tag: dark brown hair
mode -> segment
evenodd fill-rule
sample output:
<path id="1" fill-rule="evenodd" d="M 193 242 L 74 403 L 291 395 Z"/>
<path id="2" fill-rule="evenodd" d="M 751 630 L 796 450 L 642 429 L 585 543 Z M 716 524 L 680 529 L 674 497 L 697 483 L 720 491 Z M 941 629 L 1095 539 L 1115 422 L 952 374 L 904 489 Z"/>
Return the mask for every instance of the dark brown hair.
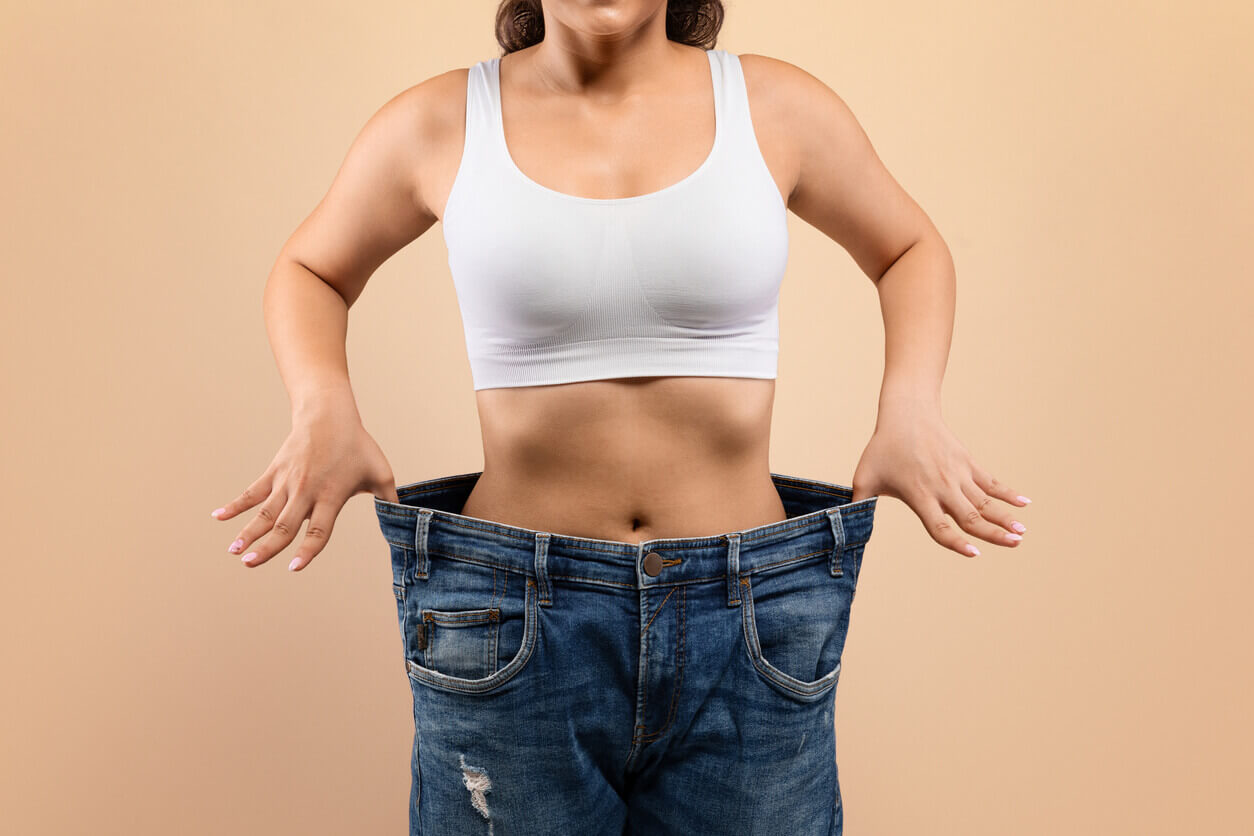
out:
<path id="1" fill-rule="evenodd" d="M 724 13 L 722 0 L 667 0 L 666 19 L 666 33 L 669 40 L 706 49 L 713 48 L 723 21 Z M 502 0 L 496 14 L 495 33 L 504 55 L 533 45 L 544 39 L 544 23 L 540 0 Z"/>

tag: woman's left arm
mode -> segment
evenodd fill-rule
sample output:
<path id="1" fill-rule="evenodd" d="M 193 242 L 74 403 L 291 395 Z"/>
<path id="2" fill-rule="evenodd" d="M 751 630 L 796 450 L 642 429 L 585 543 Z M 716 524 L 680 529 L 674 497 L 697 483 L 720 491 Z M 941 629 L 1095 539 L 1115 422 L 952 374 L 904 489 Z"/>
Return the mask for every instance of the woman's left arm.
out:
<path id="1" fill-rule="evenodd" d="M 952 335 L 955 300 L 955 271 L 950 251 L 929 217 L 886 169 L 854 115 L 842 99 L 822 81 L 791 63 L 758 55 L 746 55 L 741 58 L 751 99 L 769 108 L 769 124 L 785 138 L 778 146 L 787 148 L 795 181 L 787 207 L 843 247 L 877 287 L 885 329 L 885 365 L 875 429 L 853 475 L 854 501 L 876 494 L 901 498 L 919 517 L 931 537 L 938 543 L 968 557 L 979 553 L 969 538 L 1015 547 L 1025 529 L 1014 510 L 1030 501 L 983 469 L 941 419 L 940 392 Z"/>

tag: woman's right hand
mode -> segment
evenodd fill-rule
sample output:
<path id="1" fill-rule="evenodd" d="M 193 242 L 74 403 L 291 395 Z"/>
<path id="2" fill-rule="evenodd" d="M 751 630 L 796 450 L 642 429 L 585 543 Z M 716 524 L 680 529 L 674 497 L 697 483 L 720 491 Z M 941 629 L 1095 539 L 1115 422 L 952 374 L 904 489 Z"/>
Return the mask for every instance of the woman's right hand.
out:
<path id="1" fill-rule="evenodd" d="M 314 414 L 294 419 L 293 429 L 264 473 L 237 497 L 211 514 L 218 520 L 228 520 L 260 503 L 257 514 L 240 532 L 227 551 L 238 555 L 267 533 L 274 533 L 266 542 L 242 555 L 242 563 L 251 567 L 262 565 L 293 542 L 305 518 L 310 520 L 289 570 L 302 570 L 326 546 L 337 515 L 349 498 L 363 491 L 393 502 L 399 501 L 392 470 L 377 443 L 364 428 L 354 406 L 322 407 Z"/>

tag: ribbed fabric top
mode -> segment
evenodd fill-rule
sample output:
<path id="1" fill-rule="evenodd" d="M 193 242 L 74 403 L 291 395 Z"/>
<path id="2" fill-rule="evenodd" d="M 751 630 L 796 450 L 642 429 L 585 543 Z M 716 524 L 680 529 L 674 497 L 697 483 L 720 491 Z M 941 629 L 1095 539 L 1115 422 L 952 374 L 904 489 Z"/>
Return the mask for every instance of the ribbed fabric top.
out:
<path id="1" fill-rule="evenodd" d="M 516 166 L 506 144 L 500 105 L 499 57 L 478 62 L 469 69 L 465 143 L 442 223 L 475 389 L 528 386 L 636 376 L 707 376 L 776 378 L 778 348 L 778 298 L 789 249 L 785 204 L 762 156 L 752 126 L 739 56 L 717 49 L 707 51 L 713 84 L 716 127 L 711 151 L 699 167 L 680 180 L 652 193 L 602 200 L 561 193 L 533 181 Z M 667 137 L 657 138 L 658 154 L 669 152 Z"/>

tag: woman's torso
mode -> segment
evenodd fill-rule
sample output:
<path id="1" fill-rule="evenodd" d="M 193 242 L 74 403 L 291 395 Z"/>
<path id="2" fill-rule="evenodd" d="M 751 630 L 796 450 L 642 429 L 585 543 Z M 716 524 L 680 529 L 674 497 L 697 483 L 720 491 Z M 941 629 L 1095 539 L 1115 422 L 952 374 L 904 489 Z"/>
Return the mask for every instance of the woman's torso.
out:
<path id="1" fill-rule="evenodd" d="M 785 511 L 769 474 L 768 453 L 775 380 L 733 377 L 659 376 L 592 380 L 550 385 L 477 389 L 485 465 L 462 514 L 555 533 L 633 542 L 656 538 L 705 536 L 784 520 Z M 510 156 L 525 176 L 549 189 L 590 198 L 614 198 L 657 191 L 677 182 L 698 167 L 709 151 L 715 129 L 705 52 L 693 47 L 681 47 L 669 68 L 652 73 L 638 104 L 596 105 L 583 97 L 563 99 L 540 91 L 529 63 L 534 47 L 502 57 L 501 106 Z M 422 173 L 425 200 L 441 221 L 462 155 L 464 131 L 448 131 L 449 140 Z M 754 131 L 765 163 L 783 199 L 797 176 L 779 130 L 771 130 L 767 103 L 752 97 Z M 659 156 L 636 138 L 665 131 L 682 152 Z M 464 113 L 465 75 L 459 91 L 451 84 L 450 112 Z"/>

